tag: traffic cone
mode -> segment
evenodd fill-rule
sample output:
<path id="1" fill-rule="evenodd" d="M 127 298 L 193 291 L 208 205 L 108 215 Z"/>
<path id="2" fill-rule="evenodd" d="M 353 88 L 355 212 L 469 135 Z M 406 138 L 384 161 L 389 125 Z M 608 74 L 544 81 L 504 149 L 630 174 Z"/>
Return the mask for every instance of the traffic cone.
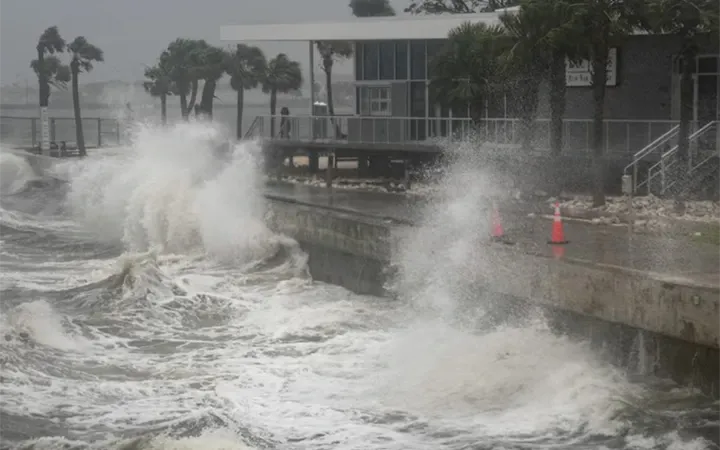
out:
<path id="1" fill-rule="evenodd" d="M 496 204 L 494 202 L 493 205 L 491 215 L 491 240 L 497 242 L 501 242 L 510 245 L 513 243 L 506 238 L 499 211 Z"/>
<path id="2" fill-rule="evenodd" d="M 568 244 L 570 241 L 565 240 L 563 226 L 560 211 L 559 203 L 556 202 L 553 220 L 551 239 L 547 244 L 557 245 Z"/>

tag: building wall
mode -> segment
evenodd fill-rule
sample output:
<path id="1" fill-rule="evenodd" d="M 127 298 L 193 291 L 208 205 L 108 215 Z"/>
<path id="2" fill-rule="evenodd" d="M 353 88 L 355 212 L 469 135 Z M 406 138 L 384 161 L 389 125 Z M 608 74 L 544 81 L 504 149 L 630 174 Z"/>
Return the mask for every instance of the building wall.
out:
<path id="1" fill-rule="evenodd" d="M 675 36 L 632 36 L 618 50 L 618 82 L 616 86 L 609 86 L 606 91 L 605 112 L 607 119 L 622 120 L 673 120 L 673 97 L 677 95 L 677 75 L 673 75 L 674 59 L 680 49 L 680 42 Z M 593 115 L 592 87 L 568 87 L 566 93 L 566 117 L 574 119 L 591 119 Z M 538 110 L 538 117 L 550 117 L 547 89 L 546 85 L 542 92 Z M 700 53 L 718 53 L 717 46 L 707 45 Z"/>

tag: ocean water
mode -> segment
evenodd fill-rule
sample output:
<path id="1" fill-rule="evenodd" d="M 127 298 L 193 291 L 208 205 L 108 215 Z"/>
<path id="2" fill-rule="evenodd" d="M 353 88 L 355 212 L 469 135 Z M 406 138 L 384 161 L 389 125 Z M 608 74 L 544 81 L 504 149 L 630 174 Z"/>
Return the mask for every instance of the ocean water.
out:
<path id="1" fill-rule="evenodd" d="M 469 286 L 486 270 L 478 245 L 479 202 L 490 191 L 467 149 L 456 148 L 443 195 L 425 211 L 425 221 L 411 233 L 396 256 L 395 300 L 362 296 L 312 280 L 307 269 L 307 257 L 293 240 L 264 227 L 265 203 L 256 143 L 228 144 L 224 129 L 197 122 L 162 128 L 137 126 L 131 144 L 80 160 L 61 161 L 41 172 L 16 153 L 0 151 L 1 214 L 0 337 L 0 448 L 65 449 L 718 449 L 718 404 L 690 389 L 644 375 L 638 368 L 613 367 L 590 345 L 551 333 L 540 315 L 515 326 L 483 320 L 489 299 L 475 294 Z"/>

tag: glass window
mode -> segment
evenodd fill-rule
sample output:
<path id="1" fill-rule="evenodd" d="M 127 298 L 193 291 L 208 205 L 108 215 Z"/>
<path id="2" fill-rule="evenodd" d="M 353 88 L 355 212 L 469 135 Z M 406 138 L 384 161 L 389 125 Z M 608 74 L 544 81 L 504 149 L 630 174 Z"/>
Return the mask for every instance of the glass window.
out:
<path id="1" fill-rule="evenodd" d="M 416 40 L 410 42 L 410 51 L 411 79 L 416 80 L 426 80 L 426 74 L 425 41 L 420 40 Z"/>
<path id="2" fill-rule="evenodd" d="M 393 42 L 384 42 L 379 44 L 380 59 L 379 64 L 380 80 L 391 80 L 395 79 L 395 75 L 394 71 L 395 67 L 395 51 Z"/>
<path id="3" fill-rule="evenodd" d="M 408 41 L 401 41 L 395 43 L 395 80 L 408 80 Z"/>
<path id="4" fill-rule="evenodd" d="M 426 82 L 410 82 L 410 117 L 426 117 L 426 112 L 425 108 L 426 100 Z"/>
<path id="5" fill-rule="evenodd" d="M 378 80 L 379 74 L 379 47 L 377 43 L 367 42 L 363 44 L 363 80 Z"/>
<path id="6" fill-rule="evenodd" d="M 718 65 L 718 58 L 713 56 L 707 56 L 703 57 L 698 57 L 698 73 L 709 73 L 714 74 L 720 72 Z"/>
<path id="7" fill-rule="evenodd" d="M 365 116 L 387 116 L 391 115 L 391 111 L 390 86 L 365 86 L 360 88 L 360 115 Z"/>
<path id="8" fill-rule="evenodd" d="M 359 81 L 363 79 L 363 42 L 356 42 L 355 47 L 355 52 L 354 56 L 355 60 L 355 79 Z"/>

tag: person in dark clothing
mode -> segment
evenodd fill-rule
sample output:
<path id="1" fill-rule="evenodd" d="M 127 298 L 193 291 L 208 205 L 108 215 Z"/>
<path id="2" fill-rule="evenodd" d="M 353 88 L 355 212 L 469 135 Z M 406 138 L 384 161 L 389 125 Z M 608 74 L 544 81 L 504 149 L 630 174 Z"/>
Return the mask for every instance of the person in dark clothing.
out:
<path id="1" fill-rule="evenodd" d="M 286 107 L 282 107 L 280 112 L 281 116 L 280 125 L 280 137 L 286 139 L 290 139 L 291 128 L 291 124 L 289 116 L 289 109 Z"/>

